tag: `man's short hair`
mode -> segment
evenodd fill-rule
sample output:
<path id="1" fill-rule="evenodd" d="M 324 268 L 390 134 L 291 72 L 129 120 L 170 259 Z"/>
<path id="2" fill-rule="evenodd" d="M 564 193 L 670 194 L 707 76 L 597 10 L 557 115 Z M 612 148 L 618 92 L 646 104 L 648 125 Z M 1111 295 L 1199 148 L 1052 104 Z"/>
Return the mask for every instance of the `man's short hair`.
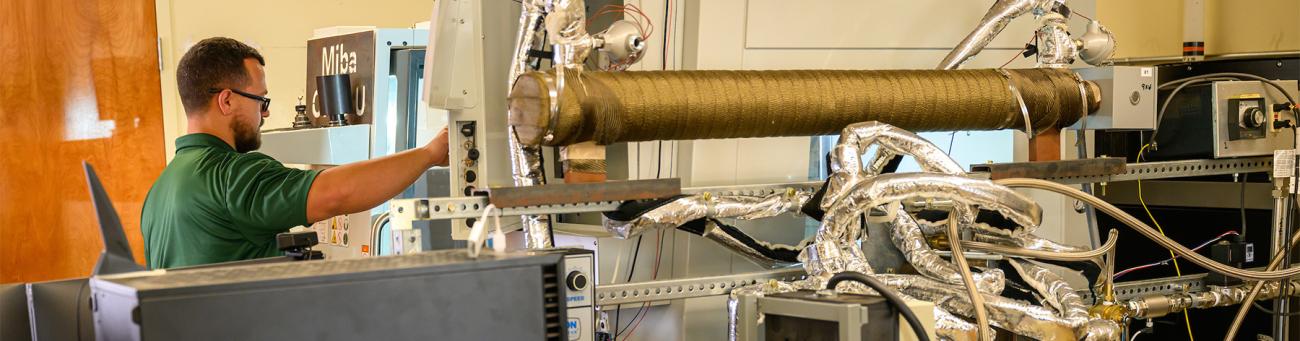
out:
<path id="1" fill-rule="evenodd" d="M 214 37 L 200 41 L 188 50 L 178 64 L 176 75 L 178 88 L 182 103 L 187 113 L 198 112 L 208 105 L 214 96 L 207 90 L 214 88 L 242 87 L 252 80 L 244 65 L 244 60 L 250 58 L 257 60 L 261 65 L 265 65 L 264 59 L 257 50 L 236 40 L 223 37 Z"/>

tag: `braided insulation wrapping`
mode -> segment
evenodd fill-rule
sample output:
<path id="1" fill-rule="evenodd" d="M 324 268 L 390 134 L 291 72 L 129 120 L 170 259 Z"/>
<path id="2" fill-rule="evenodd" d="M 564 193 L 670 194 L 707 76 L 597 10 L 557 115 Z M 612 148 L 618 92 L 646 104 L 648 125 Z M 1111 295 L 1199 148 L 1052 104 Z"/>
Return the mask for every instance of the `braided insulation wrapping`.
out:
<path id="1" fill-rule="evenodd" d="M 564 170 L 575 172 L 594 173 L 605 173 L 607 169 L 607 164 L 606 160 L 600 159 L 572 159 L 563 161 Z"/>
<path id="2" fill-rule="evenodd" d="M 835 134 L 852 122 L 878 121 L 912 131 L 938 131 L 1024 129 L 1026 125 L 1020 103 L 1009 85 L 1014 84 L 1024 102 L 1033 129 L 1039 131 L 1071 125 L 1078 120 L 1088 102 L 1081 98 L 1078 81 L 1069 70 L 1043 69 L 983 70 L 816 70 L 740 71 L 653 71 L 572 73 L 566 77 L 563 88 L 557 90 L 550 74 L 534 72 L 521 76 L 511 97 L 511 123 L 519 130 L 521 141 L 528 144 L 565 145 L 587 141 L 603 144 L 637 141 L 820 135 Z M 559 101 L 553 118 L 551 103 Z"/>

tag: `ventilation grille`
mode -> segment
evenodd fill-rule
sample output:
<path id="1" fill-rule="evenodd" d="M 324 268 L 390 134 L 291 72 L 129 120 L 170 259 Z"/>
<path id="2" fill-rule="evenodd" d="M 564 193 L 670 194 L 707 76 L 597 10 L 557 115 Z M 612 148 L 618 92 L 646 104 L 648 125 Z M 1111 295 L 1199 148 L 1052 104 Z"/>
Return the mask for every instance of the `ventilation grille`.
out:
<path id="1" fill-rule="evenodd" d="M 563 299 L 560 284 L 557 265 L 549 265 L 543 267 L 543 297 L 545 340 L 563 341 L 567 332 L 561 305 Z"/>

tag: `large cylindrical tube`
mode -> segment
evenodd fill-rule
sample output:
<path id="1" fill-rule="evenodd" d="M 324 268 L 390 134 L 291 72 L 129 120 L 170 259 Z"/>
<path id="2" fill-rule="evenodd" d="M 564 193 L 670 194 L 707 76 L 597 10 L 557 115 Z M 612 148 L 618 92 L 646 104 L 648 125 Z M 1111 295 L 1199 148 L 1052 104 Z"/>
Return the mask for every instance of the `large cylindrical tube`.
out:
<path id="1" fill-rule="evenodd" d="M 1083 83 L 1068 70 L 1048 69 L 1018 69 L 1002 71 L 989 69 L 981 70 L 834 70 L 598 72 L 568 73 L 564 87 L 556 91 L 554 74 L 534 72 L 521 75 L 510 96 L 510 121 L 524 144 L 565 145 L 592 140 L 602 144 L 636 141 L 819 135 L 834 134 L 853 122 L 879 121 L 913 131 L 936 131 L 1026 129 L 1027 125 L 1038 131 L 1070 125 L 1098 106 L 1097 87 Z"/>

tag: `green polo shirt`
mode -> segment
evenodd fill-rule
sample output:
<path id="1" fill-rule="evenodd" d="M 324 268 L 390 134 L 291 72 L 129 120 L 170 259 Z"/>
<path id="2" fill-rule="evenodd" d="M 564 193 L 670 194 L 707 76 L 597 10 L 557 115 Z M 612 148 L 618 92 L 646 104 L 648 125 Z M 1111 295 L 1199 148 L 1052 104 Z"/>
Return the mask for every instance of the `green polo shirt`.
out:
<path id="1" fill-rule="evenodd" d="M 152 187 L 143 205 L 141 225 L 145 243 L 146 260 L 150 269 L 159 269 L 276 256 L 282 254 L 276 249 L 275 235 L 296 226 L 307 224 L 306 209 L 308 192 L 318 172 L 288 168 L 269 156 L 257 152 L 239 153 L 221 139 L 209 134 L 196 133 L 179 137 L 176 141 L 176 154 Z"/>

